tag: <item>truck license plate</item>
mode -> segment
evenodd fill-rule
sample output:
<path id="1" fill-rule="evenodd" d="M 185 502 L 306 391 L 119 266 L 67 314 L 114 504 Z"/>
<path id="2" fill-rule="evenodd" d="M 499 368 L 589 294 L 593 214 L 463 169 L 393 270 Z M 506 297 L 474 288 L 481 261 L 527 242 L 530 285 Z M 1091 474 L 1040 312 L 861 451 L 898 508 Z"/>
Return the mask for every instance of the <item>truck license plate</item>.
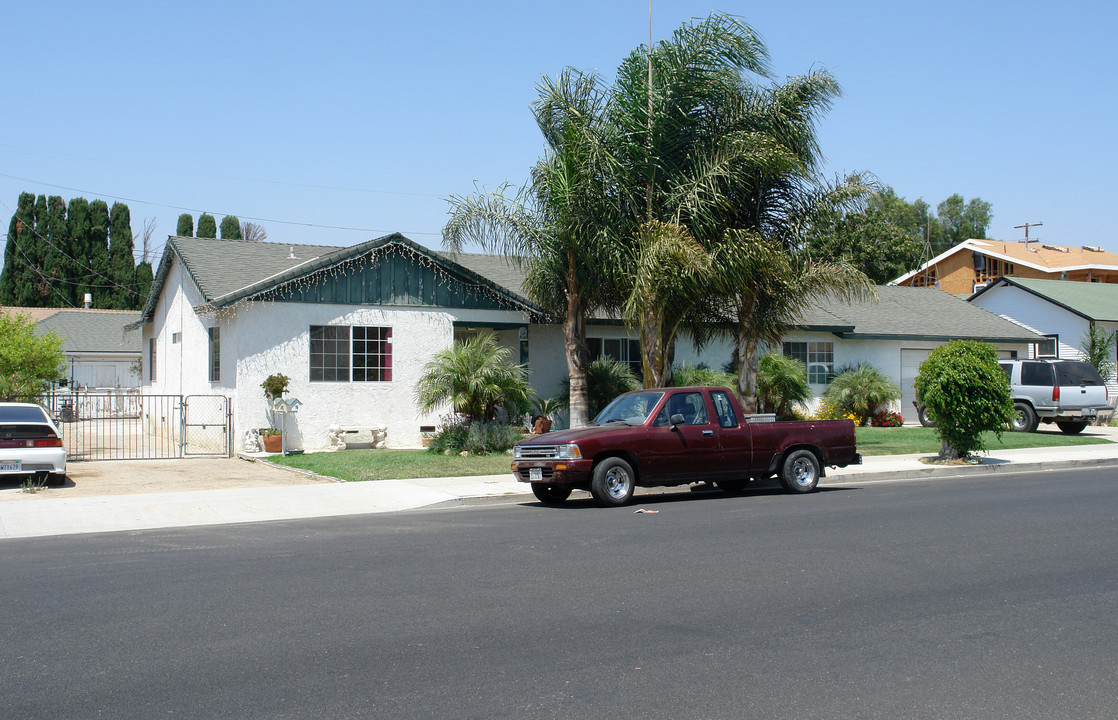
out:
<path id="1" fill-rule="evenodd" d="M 537 467 L 538 468 L 529 468 L 529 481 L 534 482 L 542 481 L 542 469 Z"/>
<path id="2" fill-rule="evenodd" d="M 20 460 L 16 460 L 12 461 L 8 461 L 0 462 L 0 472 L 20 472 L 22 469 L 22 464 Z"/>

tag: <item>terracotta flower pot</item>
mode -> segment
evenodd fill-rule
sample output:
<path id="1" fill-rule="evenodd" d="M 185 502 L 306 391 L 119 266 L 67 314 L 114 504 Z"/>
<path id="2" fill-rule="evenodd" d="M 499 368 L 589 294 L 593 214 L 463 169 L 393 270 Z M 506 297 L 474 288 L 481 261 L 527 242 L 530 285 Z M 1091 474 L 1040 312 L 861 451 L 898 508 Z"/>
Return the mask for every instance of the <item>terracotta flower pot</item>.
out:
<path id="1" fill-rule="evenodd" d="M 282 435 L 260 435 L 261 442 L 265 451 L 271 453 L 278 453 L 282 452 Z"/>

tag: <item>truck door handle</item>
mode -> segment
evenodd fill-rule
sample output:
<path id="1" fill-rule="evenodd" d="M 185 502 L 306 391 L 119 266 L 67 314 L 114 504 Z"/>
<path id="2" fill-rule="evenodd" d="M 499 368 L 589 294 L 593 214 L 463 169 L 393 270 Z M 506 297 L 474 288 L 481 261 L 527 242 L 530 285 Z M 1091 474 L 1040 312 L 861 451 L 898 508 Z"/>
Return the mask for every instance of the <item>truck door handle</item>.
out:
<path id="1" fill-rule="evenodd" d="M 714 434 L 713 430 L 703 430 L 702 433 L 703 436 L 713 436 Z"/>

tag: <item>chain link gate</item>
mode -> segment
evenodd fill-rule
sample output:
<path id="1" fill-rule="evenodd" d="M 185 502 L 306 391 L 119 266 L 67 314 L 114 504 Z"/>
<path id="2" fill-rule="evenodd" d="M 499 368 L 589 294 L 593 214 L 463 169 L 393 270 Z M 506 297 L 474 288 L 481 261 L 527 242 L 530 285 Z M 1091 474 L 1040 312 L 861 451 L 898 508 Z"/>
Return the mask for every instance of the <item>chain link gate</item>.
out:
<path id="1" fill-rule="evenodd" d="M 24 401 L 42 404 L 56 420 L 62 433 L 69 460 L 174 459 L 190 455 L 232 456 L 232 417 L 227 396 L 144 395 L 123 390 L 104 392 L 53 392 Z"/>

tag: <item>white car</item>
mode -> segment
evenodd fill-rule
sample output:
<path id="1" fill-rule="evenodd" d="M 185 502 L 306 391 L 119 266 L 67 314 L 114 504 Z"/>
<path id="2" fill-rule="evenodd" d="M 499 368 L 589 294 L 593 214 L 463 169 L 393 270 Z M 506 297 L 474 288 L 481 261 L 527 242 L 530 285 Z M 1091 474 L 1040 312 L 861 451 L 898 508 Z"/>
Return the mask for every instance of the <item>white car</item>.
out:
<path id="1" fill-rule="evenodd" d="M 0 478 L 33 478 L 46 480 L 51 486 L 65 483 L 67 454 L 59 428 L 43 408 L 37 404 L 0 402 Z"/>

